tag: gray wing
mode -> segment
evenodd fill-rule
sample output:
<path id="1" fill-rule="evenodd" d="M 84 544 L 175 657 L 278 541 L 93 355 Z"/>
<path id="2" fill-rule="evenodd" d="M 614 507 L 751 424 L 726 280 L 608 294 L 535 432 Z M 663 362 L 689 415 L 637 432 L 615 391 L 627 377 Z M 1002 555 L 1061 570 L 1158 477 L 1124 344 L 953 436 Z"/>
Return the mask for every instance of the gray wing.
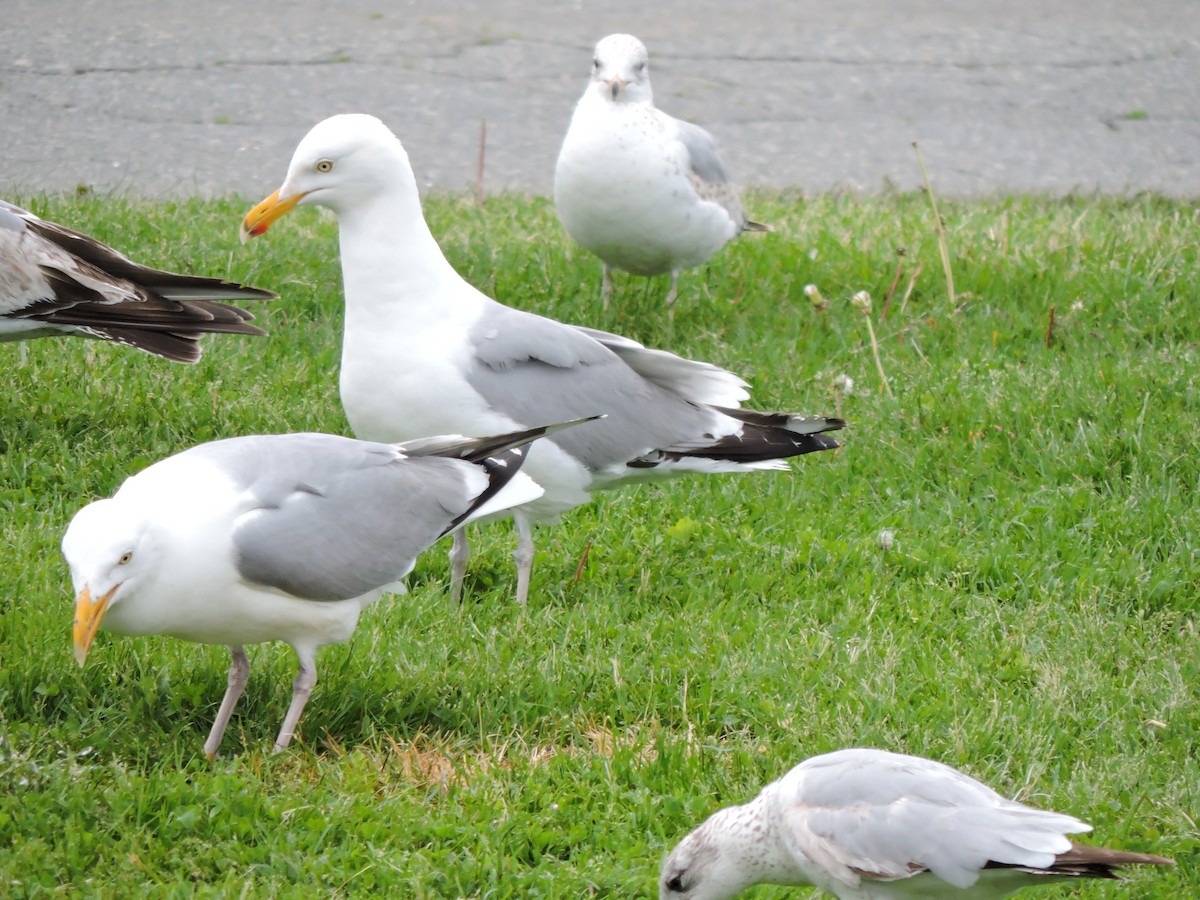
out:
<path id="1" fill-rule="evenodd" d="M 468 336 L 475 350 L 474 365 L 467 374 L 468 382 L 489 404 L 522 424 L 533 425 L 605 414 L 604 421 L 584 424 L 548 438 L 592 470 L 623 464 L 650 452 L 696 440 L 715 423 L 714 412 L 639 374 L 614 351 L 575 327 L 492 303 Z"/>
<path id="2" fill-rule="evenodd" d="M 688 122 L 676 119 L 676 136 L 684 145 L 688 152 L 691 171 L 702 181 L 711 185 L 728 184 L 731 180 L 719 155 L 716 142 L 712 135 L 701 127 Z"/>
<path id="3" fill-rule="evenodd" d="M 580 332 L 607 347 L 639 374 L 666 389 L 675 392 L 693 402 L 722 406 L 735 407 L 749 398 L 748 385 L 742 378 L 713 364 L 685 358 L 669 352 L 645 346 L 628 338 L 583 326 L 573 326 Z"/>
<path id="4" fill-rule="evenodd" d="M 236 438 L 198 446 L 185 453 L 205 456 L 221 467 L 250 498 L 250 509 L 239 518 L 233 536 L 239 574 L 249 582 L 274 587 L 300 598 L 322 601 L 351 599 L 398 579 L 410 569 L 417 556 L 434 542 L 488 490 L 489 477 L 471 462 L 437 457 L 409 458 L 396 447 L 318 433 Z"/>
<path id="5" fill-rule="evenodd" d="M 217 301 L 228 299 L 263 300 L 274 297 L 274 293 L 217 279 L 171 273 L 138 265 L 112 248 L 92 238 L 40 218 L 7 202 L 0 203 L 0 316 L 22 322 L 12 337 L 33 336 L 32 323 L 44 324 L 44 333 L 77 333 L 127 344 L 176 361 L 193 362 L 200 356 L 197 341 L 202 333 L 265 334 L 249 323 L 254 317 L 247 311 Z"/>
<path id="6" fill-rule="evenodd" d="M 711 134 L 704 129 L 691 123 L 676 119 L 674 123 L 676 130 L 676 139 L 682 143 L 687 152 L 690 170 L 689 174 L 693 187 L 701 198 L 718 204 L 723 207 L 740 228 L 746 228 L 746 217 L 737 191 L 718 153 L 716 141 Z"/>
<path id="7" fill-rule="evenodd" d="M 975 882 L 987 861 L 1040 868 L 1052 866 L 1056 854 L 1067 851 L 1072 844 L 1064 834 L 1090 830 L 1086 824 L 1070 816 L 1035 809 L 1004 798 L 985 785 L 952 768 L 927 759 L 864 749 L 853 749 L 830 754 L 803 762 L 768 790 L 774 790 L 783 840 L 797 858 L 811 860 L 851 884 L 861 875 L 899 879 L 927 869 L 950 884 L 964 889 Z"/>

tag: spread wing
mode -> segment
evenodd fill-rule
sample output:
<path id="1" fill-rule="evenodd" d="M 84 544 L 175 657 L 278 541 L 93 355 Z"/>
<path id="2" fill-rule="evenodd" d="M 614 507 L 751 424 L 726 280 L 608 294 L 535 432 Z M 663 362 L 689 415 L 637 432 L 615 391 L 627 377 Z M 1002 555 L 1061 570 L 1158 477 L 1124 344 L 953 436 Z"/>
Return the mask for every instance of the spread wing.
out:
<path id="1" fill-rule="evenodd" d="M 194 362 L 201 355 L 196 341 L 205 333 L 265 334 L 250 322 L 254 317 L 247 311 L 220 301 L 273 299 L 274 293 L 217 279 L 172 273 L 142 266 L 95 239 L 40 218 L 18 207 L 0 200 L 0 337 L 13 339 L 53 333 L 74 333 L 116 341 L 177 361 Z"/>

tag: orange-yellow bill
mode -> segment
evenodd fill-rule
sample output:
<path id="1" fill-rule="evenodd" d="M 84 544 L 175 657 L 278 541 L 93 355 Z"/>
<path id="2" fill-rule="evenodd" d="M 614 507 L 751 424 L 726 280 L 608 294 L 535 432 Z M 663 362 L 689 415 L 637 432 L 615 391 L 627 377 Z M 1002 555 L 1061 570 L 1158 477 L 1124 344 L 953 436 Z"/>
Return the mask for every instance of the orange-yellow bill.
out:
<path id="1" fill-rule="evenodd" d="M 75 655 L 78 665 L 83 666 L 87 655 L 111 599 L 117 588 L 115 587 L 106 594 L 95 600 L 91 597 L 90 590 L 85 586 L 77 597 L 75 618 L 73 628 Z"/>
<path id="2" fill-rule="evenodd" d="M 279 200 L 279 190 L 275 192 L 255 206 L 248 212 L 242 223 L 240 231 L 240 239 L 243 244 L 253 237 L 257 237 L 266 232 L 272 223 L 293 209 L 306 194 L 301 193 L 294 195 L 285 200 Z"/>

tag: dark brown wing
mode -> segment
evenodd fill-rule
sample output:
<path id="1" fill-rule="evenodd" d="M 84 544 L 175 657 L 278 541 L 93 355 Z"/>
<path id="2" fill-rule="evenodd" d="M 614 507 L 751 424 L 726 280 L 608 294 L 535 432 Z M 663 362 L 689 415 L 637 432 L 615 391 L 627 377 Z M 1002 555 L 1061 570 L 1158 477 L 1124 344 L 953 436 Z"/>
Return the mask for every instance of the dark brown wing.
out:
<path id="1" fill-rule="evenodd" d="M 23 297 L 9 298 L 7 317 L 41 322 L 72 332 L 126 344 L 175 361 L 194 362 L 200 357 L 199 338 L 206 333 L 262 335 L 266 332 L 250 323 L 254 315 L 220 300 L 266 300 L 277 296 L 272 292 L 219 279 L 174 273 L 139 265 L 112 248 L 88 236 L 37 217 L 9 204 L 3 204 L 10 242 L 25 259 L 8 261 L 9 266 L 23 266 L 20 282 L 26 286 Z"/>
<path id="2" fill-rule="evenodd" d="M 984 868 L 1019 868 L 1034 874 L 1073 877 L 1120 879 L 1120 868 L 1131 865 L 1175 865 L 1174 861 L 1168 858 L 1154 855 L 1072 843 L 1071 850 L 1056 856 L 1055 864 L 1045 869 L 1009 865 L 988 861 Z"/>

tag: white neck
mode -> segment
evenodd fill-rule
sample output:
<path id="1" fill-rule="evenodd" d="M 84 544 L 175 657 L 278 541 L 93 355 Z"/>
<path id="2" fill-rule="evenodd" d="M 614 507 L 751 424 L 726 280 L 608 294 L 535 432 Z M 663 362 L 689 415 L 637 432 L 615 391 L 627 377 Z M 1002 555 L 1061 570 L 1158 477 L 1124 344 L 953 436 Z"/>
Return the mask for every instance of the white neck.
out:
<path id="1" fill-rule="evenodd" d="M 415 184 L 409 182 L 390 186 L 369 199 L 339 213 L 340 248 L 348 318 L 372 311 L 361 308 L 386 303 L 391 312 L 409 314 L 409 307 L 416 306 L 439 290 L 461 279 L 446 260 L 425 222 Z"/>
<path id="2" fill-rule="evenodd" d="M 345 301 L 344 335 L 340 379 L 343 407 L 357 436 L 372 440 L 393 441 L 463 429 L 467 426 L 446 420 L 446 391 L 458 390 L 453 406 L 470 402 L 469 388 L 460 375 L 470 349 L 464 335 L 489 300 L 456 273 L 443 255 L 424 220 L 417 191 L 410 175 L 407 179 L 393 179 L 370 197 L 362 197 L 338 211 Z M 440 390 L 426 390 L 428 383 L 439 385 Z"/>

